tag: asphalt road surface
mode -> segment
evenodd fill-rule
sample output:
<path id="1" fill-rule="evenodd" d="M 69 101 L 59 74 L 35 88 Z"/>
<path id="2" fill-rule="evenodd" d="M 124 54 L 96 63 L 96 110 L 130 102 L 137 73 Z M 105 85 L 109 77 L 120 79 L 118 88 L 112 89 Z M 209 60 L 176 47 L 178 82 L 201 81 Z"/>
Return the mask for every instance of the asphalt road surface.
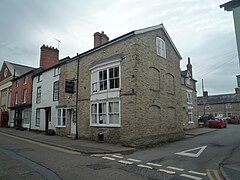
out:
<path id="1" fill-rule="evenodd" d="M 240 133 L 239 132 L 240 126 L 236 125 L 228 125 L 228 128 L 222 129 L 206 134 L 194 137 L 190 137 L 184 140 L 163 145 L 153 148 L 144 150 L 140 150 L 130 155 L 123 155 L 119 154 L 109 155 L 83 155 L 77 152 L 42 144 L 19 138 L 0 134 L 0 179 L 87 179 L 89 180 L 94 179 L 103 180 L 114 179 L 126 180 L 157 179 L 190 180 L 192 179 L 199 180 L 203 179 L 218 180 L 222 179 L 219 169 L 219 165 L 232 154 L 230 153 L 239 146 Z"/>

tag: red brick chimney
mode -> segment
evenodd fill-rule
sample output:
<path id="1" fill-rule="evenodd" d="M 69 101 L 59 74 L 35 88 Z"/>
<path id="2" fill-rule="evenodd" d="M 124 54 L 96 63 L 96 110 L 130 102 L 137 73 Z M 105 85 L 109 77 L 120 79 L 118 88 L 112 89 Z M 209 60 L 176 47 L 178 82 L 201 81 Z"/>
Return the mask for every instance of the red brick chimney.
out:
<path id="1" fill-rule="evenodd" d="M 190 62 L 190 57 L 188 57 L 188 59 L 187 70 L 190 72 L 191 76 L 192 77 L 193 77 L 192 68 L 192 66 Z"/>
<path id="2" fill-rule="evenodd" d="M 208 97 L 208 91 L 204 91 L 203 93 L 203 97 Z"/>
<path id="3" fill-rule="evenodd" d="M 103 30 L 100 34 L 99 32 L 94 33 L 94 48 L 103 44 L 109 41 L 109 39 L 107 35 L 103 33 L 105 32 Z"/>
<path id="4" fill-rule="evenodd" d="M 240 88 L 235 88 L 235 92 L 236 94 L 240 94 Z"/>
<path id="5" fill-rule="evenodd" d="M 59 63 L 59 50 L 56 48 L 49 46 L 47 46 L 43 44 L 43 46 L 39 49 L 41 49 L 40 56 L 40 67 L 44 68 L 45 69 L 46 69 L 55 65 Z"/>

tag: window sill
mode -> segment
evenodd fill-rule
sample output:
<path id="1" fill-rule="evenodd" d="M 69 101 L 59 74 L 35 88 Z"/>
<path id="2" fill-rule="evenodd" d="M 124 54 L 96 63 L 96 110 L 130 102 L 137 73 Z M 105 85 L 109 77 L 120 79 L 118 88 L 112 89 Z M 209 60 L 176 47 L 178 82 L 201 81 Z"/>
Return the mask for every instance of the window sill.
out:
<path id="1" fill-rule="evenodd" d="M 90 124 L 90 127 L 98 127 L 111 128 L 119 128 L 122 126 L 120 125 L 116 125 L 102 124 Z"/>
<path id="2" fill-rule="evenodd" d="M 100 94 L 102 94 L 110 92 L 116 92 L 121 90 L 121 88 L 116 88 L 114 89 L 109 89 L 95 92 L 92 92 L 91 95 Z"/>
<path id="3" fill-rule="evenodd" d="M 66 128 L 66 126 L 56 126 L 56 128 Z"/>

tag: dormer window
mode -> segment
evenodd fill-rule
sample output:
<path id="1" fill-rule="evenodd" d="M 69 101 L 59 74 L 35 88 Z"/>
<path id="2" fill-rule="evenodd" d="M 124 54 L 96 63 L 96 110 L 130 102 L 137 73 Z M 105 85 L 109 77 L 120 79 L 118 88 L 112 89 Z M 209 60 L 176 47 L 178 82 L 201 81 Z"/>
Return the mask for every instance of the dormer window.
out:
<path id="1" fill-rule="evenodd" d="M 166 58 L 166 45 L 164 40 L 159 37 L 157 37 L 156 40 L 156 49 L 157 55 L 162 57 L 165 58 Z"/>

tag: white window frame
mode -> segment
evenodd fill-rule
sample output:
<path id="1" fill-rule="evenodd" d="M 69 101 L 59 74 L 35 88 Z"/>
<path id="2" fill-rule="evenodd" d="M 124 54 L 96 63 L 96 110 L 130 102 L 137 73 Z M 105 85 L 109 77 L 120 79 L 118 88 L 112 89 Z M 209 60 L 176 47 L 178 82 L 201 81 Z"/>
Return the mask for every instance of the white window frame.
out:
<path id="1" fill-rule="evenodd" d="M 16 87 L 19 87 L 19 80 L 16 80 Z"/>
<path id="2" fill-rule="evenodd" d="M 18 104 L 18 92 L 16 92 L 15 95 L 15 104 Z"/>
<path id="3" fill-rule="evenodd" d="M 35 126 L 39 127 L 40 125 L 40 109 L 36 109 L 36 117 Z"/>
<path id="4" fill-rule="evenodd" d="M 90 126 L 105 127 L 121 127 L 121 118 L 120 114 L 121 110 L 120 100 L 119 99 L 117 100 L 100 101 L 92 102 L 90 105 Z M 112 103 L 118 103 L 118 112 L 112 111 L 111 113 L 110 111 L 109 104 Z M 115 117 L 118 116 L 118 123 L 110 123 L 110 117 L 111 115 L 115 115 Z M 101 113 L 99 113 L 100 107 L 101 104 L 105 104 L 105 112 Z M 96 108 L 97 112 L 92 112 L 92 107 L 93 105 L 97 107 Z M 96 122 L 93 122 L 93 115 L 96 119 Z M 105 117 L 106 119 L 103 118 Z"/>
<path id="5" fill-rule="evenodd" d="M 193 100 L 192 95 L 192 91 L 187 91 L 187 104 L 192 104 L 192 98 Z"/>
<path id="6" fill-rule="evenodd" d="M 59 99 L 59 81 L 55 81 L 53 84 L 53 101 L 58 101 Z"/>
<path id="7" fill-rule="evenodd" d="M 166 58 L 166 45 L 165 41 L 161 38 L 160 37 L 156 37 L 156 49 L 157 55 L 162 57 L 165 58 Z"/>
<path id="8" fill-rule="evenodd" d="M 192 107 L 188 107 L 188 123 L 191 123 L 189 124 L 193 123 L 193 108 Z"/>
<path id="9" fill-rule="evenodd" d="M 37 77 L 37 82 L 42 82 L 42 74 L 39 74 Z"/>
<path id="10" fill-rule="evenodd" d="M 28 76 L 24 76 L 24 78 L 23 82 L 24 80 L 23 84 L 26 85 L 27 84 Z"/>
<path id="11" fill-rule="evenodd" d="M 23 103 L 26 103 L 27 93 L 27 89 L 24 89 L 23 92 Z"/>
<path id="12" fill-rule="evenodd" d="M 63 108 L 58 108 L 57 111 L 57 127 L 66 127 L 67 109 Z"/>
<path id="13" fill-rule="evenodd" d="M 41 102 L 41 86 L 39 86 L 37 87 L 36 96 L 36 104 L 40 104 Z M 40 92 L 39 90 L 40 88 Z"/>
<path id="14" fill-rule="evenodd" d="M 121 86 L 121 67 L 119 61 L 118 63 L 114 63 L 110 65 L 102 67 L 97 68 L 93 70 L 92 69 L 91 76 L 91 94 L 100 93 L 110 91 L 120 90 Z M 112 69 L 113 67 L 113 69 L 118 68 L 118 77 L 116 77 L 110 78 L 110 69 Z M 113 80 L 115 81 L 115 79 L 118 79 L 118 87 L 116 87 L 110 88 L 110 81 Z M 100 79 L 100 72 L 102 72 L 105 71 L 107 72 L 107 79 L 101 80 Z M 105 88 L 101 90 L 100 89 L 100 83 L 102 82 L 105 81 L 107 83 Z M 114 83 L 115 85 L 115 82 Z"/>
<path id="15" fill-rule="evenodd" d="M 54 67 L 54 76 L 56 76 L 60 75 L 60 67 L 56 67 L 55 69 Z"/>

